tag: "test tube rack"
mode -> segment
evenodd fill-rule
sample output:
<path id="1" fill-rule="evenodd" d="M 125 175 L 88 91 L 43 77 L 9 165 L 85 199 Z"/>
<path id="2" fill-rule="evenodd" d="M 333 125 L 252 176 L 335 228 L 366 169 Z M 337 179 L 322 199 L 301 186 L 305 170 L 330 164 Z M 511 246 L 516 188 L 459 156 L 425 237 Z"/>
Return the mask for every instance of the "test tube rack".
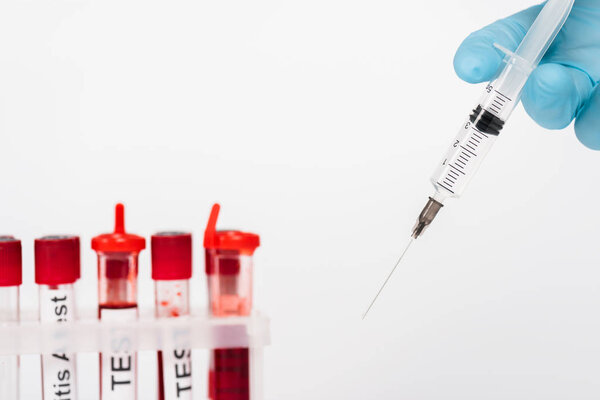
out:
<path id="1" fill-rule="evenodd" d="M 269 319 L 263 314 L 256 312 L 247 317 L 214 318 L 209 316 L 207 310 L 193 310 L 189 316 L 157 319 L 142 313 L 137 321 L 103 321 L 89 317 L 66 323 L 41 323 L 32 318 L 34 313 L 22 313 L 21 323 L 0 323 L 0 356 L 11 355 L 66 353 L 79 353 L 113 351 L 113 344 L 128 341 L 131 351 L 167 351 L 179 348 L 202 349 L 250 348 L 250 366 L 251 400 L 263 400 L 263 348 L 270 344 Z"/>

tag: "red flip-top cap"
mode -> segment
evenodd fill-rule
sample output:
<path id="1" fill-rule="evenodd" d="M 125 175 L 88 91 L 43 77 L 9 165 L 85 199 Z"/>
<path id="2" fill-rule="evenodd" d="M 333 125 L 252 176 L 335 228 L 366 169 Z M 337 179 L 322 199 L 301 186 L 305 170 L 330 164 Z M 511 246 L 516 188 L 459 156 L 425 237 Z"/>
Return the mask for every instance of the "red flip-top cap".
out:
<path id="1" fill-rule="evenodd" d="M 214 204 L 212 208 L 208 223 L 205 231 L 204 242 L 205 249 L 236 250 L 245 255 L 252 255 L 256 249 L 260 244 L 260 238 L 257 234 L 233 230 L 228 230 L 216 231 L 216 225 L 220 208 L 220 204 Z"/>
<path id="2" fill-rule="evenodd" d="M 46 236 L 35 240 L 35 283 L 40 284 L 53 285 L 74 283 L 80 276 L 80 244 L 79 237 L 75 236 Z"/>
<path id="3" fill-rule="evenodd" d="M 0 236 L 0 286 L 17 286 L 22 284 L 22 255 L 21 242 L 13 237 L 11 236 Z"/>
<path id="4" fill-rule="evenodd" d="M 145 248 L 145 240 L 143 237 L 125 232 L 124 214 L 124 205 L 119 203 L 115 208 L 115 227 L 113 233 L 99 235 L 93 238 L 91 245 L 94 250 L 98 252 L 139 252 Z"/>
<path id="5" fill-rule="evenodd" d="M 155 280 L 179 280 L 190 279 L 192 275 L 192 236 L 190 233 L 178 232 L 159 232 L 151 237 L 152 278 Z"/>

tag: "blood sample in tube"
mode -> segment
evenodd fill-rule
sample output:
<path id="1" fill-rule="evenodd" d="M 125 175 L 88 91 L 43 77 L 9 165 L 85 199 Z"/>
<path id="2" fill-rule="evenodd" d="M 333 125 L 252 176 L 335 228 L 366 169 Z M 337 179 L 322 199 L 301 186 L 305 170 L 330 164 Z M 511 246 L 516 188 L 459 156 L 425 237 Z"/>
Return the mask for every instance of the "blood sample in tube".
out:
<path id="1" fill-rule="evenodd" d="M 216 203 L 212 209 L 205 233 L 204 242 L 206 262 L 206 272 L 208 284 L 209 308 L 211 315 L 215 317 L 244 316 L 250 315 L 252 308 L 252 283 L 253 255 L 260 242 L 259 236 L 255 234 L 233 230 L 227 230 L 217 231 L 216 227 L 220 206 Z M 211 355 L 209 370 L 209 399 L 214 400 L 250 400 L 250 360 L 248 348 L 232 348 L 230 349 L 214 349 Z"/>
<path id="2" fill-rule="evenodd" d="M 188 233 L 176 232 L 160 232 L 151 237 L 152 278 L 155 282 L 155 313 L 157 318 L 178 318 L 189 314 L 189 280 L 192 275 L 192 235 Z M 192 392 L 191 348 L 176 348 L 171 350 L 158 352 L 158 400 L 192 400 Z"/>
<path id="3" fill-rule="evenodd" d="M 42 323 L 68 323 L 76 319 L 76 313 L 74 283 L 80 278 L 80 242 L 78 236 L 46 236 L 35 240 L 35 280 L 39 287 L 39 318 Z M 77 400 L 76 358 L 74 353 L 67 353 L 59 350 L 55 353 L 41 356 L 42 368 L 42 396 L 44 400 L 64 399 Z"/>
<path id="4" fill-rule="evenodd" d="M 10 324 L 19 322 L 19 287 L 22 282 L 22 253 L 20 241 L 11 236 L 0 236 L 0 325 L 6 323 Z M 0 356 L 0 399 L 19 399 L 19 359 L 17 355 L 9 355 L 7 356 Z"/>
<path id="5" fill-rule="evenodd" d="M 92 248 L 97 252 L 98 260 L 98 276 L 99 318 L 104 321 L 133 321 L 138 318 L 137 293 L 138 255 L 145 247 L 145 238 L 125 232 L 123 204 L 117 204 L 115 210 L 115 225 L 114 232 L 97 236 L 92 239 Z M 130 341 L 122 340 L 115 344 L 114 350 L 100 354 L 100 400 L 128 400 L 137 399 L 137 354 L 132 350 Z"/>

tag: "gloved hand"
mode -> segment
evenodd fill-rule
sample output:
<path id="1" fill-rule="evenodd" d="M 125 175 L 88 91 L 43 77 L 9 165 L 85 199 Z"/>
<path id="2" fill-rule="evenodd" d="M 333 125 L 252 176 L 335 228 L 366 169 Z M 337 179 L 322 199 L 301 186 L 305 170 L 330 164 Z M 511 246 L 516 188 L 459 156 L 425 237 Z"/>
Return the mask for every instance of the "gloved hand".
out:
<path id="1" fill-rule="evenodd" d="M 539 65 L 532 73 L 523 90 L 522 103 L 527 113 L 541 126 L 550 129 L 563 129 L 575 118 L 575 131 L 580 142 L 591 149 L 600 150 L 600 88 L 598 84 L 600 77 L 600 0 L 575 0 L 572 11 L 560 32 Z M 515 50 L 543 6 L 538 5 L 496 22 L 469 35 L 458 48 L 454 60 L 454 68 L 460 78 L 472 84 L 487 81 L 493 78 L 504 57 L 492 44 L 497 43 L 512 51 Z"/>

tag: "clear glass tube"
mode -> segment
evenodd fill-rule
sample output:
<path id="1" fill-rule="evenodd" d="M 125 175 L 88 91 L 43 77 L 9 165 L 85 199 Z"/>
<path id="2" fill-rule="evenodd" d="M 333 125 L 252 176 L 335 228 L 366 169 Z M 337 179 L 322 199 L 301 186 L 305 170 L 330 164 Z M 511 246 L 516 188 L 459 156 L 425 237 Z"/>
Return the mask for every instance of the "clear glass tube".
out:
<path id="1" fill-rule="evenodd" d="M 170 351 L 158 351 L 158 400 L 192 400 L 192 392 L 191 349 L 187 348 L 176 347 Z M 189 280 L 155 280 L 155 314 L 157 318 L 175 318 L 189 315 L 190 311 L 189 298 Z M 166 338 L 171 343 L 177 344 L 179 337 Z"/>
<path id="2" fill-rule="evenodd" d="M 0 356 L 0 399 L 19 399 L 19 358 L 15 355 L 9 356 Z M 19 322 L 19 286 L 8 286 L 4 287 L 0 287 L 0 324 L 14 324 Z"/>
<path id="3" fill-rule="evenodd" d="M 137 294 L 138 252 L 98 252 L 98 277 L 99 319 L 106 321 L 116 320 L 121 321 L 134 320 L 138 319 Z M 100 354 L 100 399 L 105 400 L 126 400 L 137 399 L 137 353 L 130 351 L 131 343 L 124 338 L 120 338 L 117 331 L 113 339 L 114 351 Z"/>
<path id="4" fill-rule="evenodd" d="M 244 316 L 250 314 L 252 307 L 252 279 L 253 263 L 252 256 L 240 254 L 237 250 L 224 250 L 206 249 L 206 261 L 209 265 L 208 269 L 213 272 L 207 275 L 208 285 L 208 291 L 210 306 L 210 311 L 213 316 L 221 317 L 230 316 Z"/>
<path id="5" fill-rule="evenodd" d="M 241 254 L 236 250 L 206 249 L 207 276 L 210 307 L 210 313 L 216 317 L 239 316 L 250 315 L 252 307 L 252 256 Z M 248 348 L 231 348 L 229 349 L 216 349 L 211 353 L 209 369 L 209 399 L 214 400 L 250 400 L 250 353 Z"/>
<path id="6" fill-rule="evenodd" d="M 115 306 L 121 308 L 125 306 L 132 306 L 137 307 L 137 285 L 138 263 L 138 253 L 120 252 L 98 253 L 98 292 L 100 309 Z"/>
<path id="7" fill-rule="evenodd" d="M 65 352 L 60 348 L 51 354 L 45 354 L 41 356 L 42 374 L 42 399 L 49 400 L 68 398 L 72 400 L 77 399 L 76 361 L 75 354 Z M 57 285 L 39 285 L 39 320 L 44 323 L 67 323 L 76 319 L 75 293 L 73 284 L 61 284 Z"/>

